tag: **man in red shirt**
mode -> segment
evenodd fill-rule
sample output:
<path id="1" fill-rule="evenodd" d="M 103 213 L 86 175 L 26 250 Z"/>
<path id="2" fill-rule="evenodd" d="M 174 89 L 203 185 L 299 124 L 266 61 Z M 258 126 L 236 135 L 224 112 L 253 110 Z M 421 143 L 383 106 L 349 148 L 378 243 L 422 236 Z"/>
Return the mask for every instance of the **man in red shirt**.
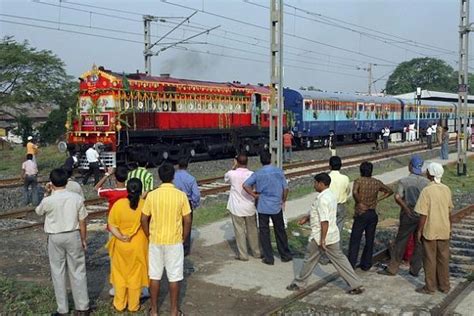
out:
<path id="1" fill-rule="evenodd" d="M 99 196 L 108 200 L 108 212 L 112 208 L 113 204 L 118 200 L 122 198 L 126 198 L 128 194 L 125 183 L 127 179 L 128 169 L 124 166 L 118 166 L 116 170 L 112 168 L 107 168 L 107 171 L 104 175 L 99 181 L 94 188 L 97 190 Z M 115 175 L 115 188 L 110 188 L 106 189 L 102 187 L 106 181 L 111 175 Z"/>
<path id="2" fill-rule="evenodd" d="M 288 162 L 291 161 L 292 155 L 292 148 L 293 136 L 289 130 L 288 130 L 284 133 L 283 137 L 284 157 L 284 162 Z"/>

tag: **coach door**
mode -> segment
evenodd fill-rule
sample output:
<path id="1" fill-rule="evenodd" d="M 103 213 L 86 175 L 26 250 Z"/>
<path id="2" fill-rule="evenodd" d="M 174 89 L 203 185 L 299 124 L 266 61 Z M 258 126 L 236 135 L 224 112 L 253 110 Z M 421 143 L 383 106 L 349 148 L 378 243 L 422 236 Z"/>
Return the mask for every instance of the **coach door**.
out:
<path id="1" fill-rule="evenodd" d="M 251 124 L 254 125 L 259 125 L 260 127 L 261 111 L 261 95 L 257 93 L 256 93 L 252 95 L 251 102 Z"/>

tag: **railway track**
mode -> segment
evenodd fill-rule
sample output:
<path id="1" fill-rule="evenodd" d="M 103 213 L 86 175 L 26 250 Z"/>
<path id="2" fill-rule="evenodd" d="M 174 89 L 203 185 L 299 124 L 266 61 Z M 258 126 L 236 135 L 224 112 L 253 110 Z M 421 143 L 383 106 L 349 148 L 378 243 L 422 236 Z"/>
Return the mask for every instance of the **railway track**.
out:
<path id="1" fill-rule="evenodd" d="M 474 257 L 472 247 L 472 243 L 474 240 L 474 204 L 473 204 L 455 212 L 451 216 L 451 220 L 453 224 L 452 236 L 450 248 L 451 255 L 450 262 L 450 273 L 452 277 L 465 277 L 470 274 L 474 273 Z M 297 302 L 316 291 L 324 287 L 339 278 L 339 273 L 332 273 L 320 281 L 310 285 L 306 288 L 288 297 L 281 303 L 272 307 L 263 314 L 266 315 L 279 315 L 278 312 L 283 311 L 285 307 Z M 457 297 L 465 294 L 468 289 L 474 287 L 472 281 L 466 281 L 461 283 L 455 288 L 450 293 L 443 301 L 442 303 L 434 307 L 432 311 L 432 315 L 445 315 L 447 311 L 452 310 Z M 388 247 L 376 253 L 373 257 L 374 266 L 386 261 L 390 258 Z"/>
<path id="2" fill-rule="evenodd" d="M 19 187 L 23 185 L 23 180 L 19 177 L 16 177 L 12 178 L 0 179 L 0 189 L 13 188 Z M 216 178 L 212 178 L 206 179 L 201 180 L 203 184 L 208 184 L 216 181 L 220 178 L 217 177 Z M 368 144 L 366 143 L 357 143 L 355 144 L 345 144 L 339 147 L 340 148 L 341 148 L 345 146 L 363 146 Z M 38 183 L 46 183 L 49 181 L 46 176 L 41 177 L 41 175 L 38 179 Z M 292 168 L 299 164 L 304 166 L 305 162 L 300 162 L 302 163 L 298 163 L 284 166 L 283 169 Z M 406 145 L 408 146 L 404 146 L 404 148 L 415 147 L 421 145 Z M 365 154 L 361 154 L 361 156 L 363 155 Z"/>
<path id="3" fill-rule="evenodd" d="M 390 158 L 412 154 L 415 152 L 425 150 L 425 144 L 418 144 L 392 148 L 388 150 L 369 154 L 358 154 L 343 159 L 344 168 L 356 166 L 370 158 L 371 161 L 374 162 Z M 328 164 L 327 160 L 316 160 L 318 161 L 301 162 L 282 166 L 289 181 L 296 178 L 310 176 L 316 173 L 328 170 Z M 5 220 L 19 220 L 19 223 L 23 223 L 26 225 L 15 225 L 11 224 L 9 228 L 3 229 L 0 226 L 0 230 L 7 231 L 11 231 L 36 227 L 42 225 L 42 222 L 25 219 L 29 217 L 29 215 L 34 213 L 34 207 L 24 207 L 0 214 L 0 221 Z M 213 177 L 205 179 L 198 180 L 198 184 L 202 197 L 215 195 L 227 192 L 231 187 L 223 181 L 223 177 Z M 102 216 L 106 213 L 107 209 L 106 201 L 102 199 L 97 198 L 84 201 L 89 211 L 89 218 L 94 218 Z"/>

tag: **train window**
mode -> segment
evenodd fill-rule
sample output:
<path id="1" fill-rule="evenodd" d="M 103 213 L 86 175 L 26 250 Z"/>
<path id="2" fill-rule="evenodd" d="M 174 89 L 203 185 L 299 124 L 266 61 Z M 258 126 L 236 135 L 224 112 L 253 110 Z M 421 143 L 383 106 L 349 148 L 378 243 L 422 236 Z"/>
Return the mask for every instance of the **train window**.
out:
<path id="1" fill-rule="evenodd" d="M 176 101 L 171 101 L 171 111 L 176 112 L 177 110 L 177 106 Z"/>
<path id="2" fill-rule="evenodd" d="M 247 113 L 247 104 L 243 104 L 242 108 L 242 112 L 245 113 Z"/>
<path id="3" fill-rule="evenodd" d="M 311 107 L 311 103 L 313 103 L 309 100 L 305 100 L 304 102 L 305 106 L 305 110 L 310 110 Z"/>

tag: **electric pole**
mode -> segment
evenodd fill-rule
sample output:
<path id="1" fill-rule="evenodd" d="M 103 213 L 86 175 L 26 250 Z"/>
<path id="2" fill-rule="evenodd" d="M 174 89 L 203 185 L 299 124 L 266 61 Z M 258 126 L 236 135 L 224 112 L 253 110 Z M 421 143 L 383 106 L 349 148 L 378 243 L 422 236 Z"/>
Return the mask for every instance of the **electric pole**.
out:
<path id="1" fill-rule="evenodd" d="M 370 96 L 372 92 L 372 63 L 369 63 L 368 66 L 368 95 Z"/>
<path id="2" fill-rule="evenodd" d="M 283 0 L 270 0 L 271 46 L 270 44 L 271 56 L 270 99 L 269 117 L 270 115 L 269 141 L 272 157 L 272 161 L 274 165 L 280 168 L 282 167 L 282 145 L 283 123 L 283 68 Z"/>
<path id="3" fill-rule="evenodd" d="M 468 82 L 468 57 L 469 33 L 471 30 L 471 26 L 469 23 L 469 0 L 460 0 L 461 7 L 460 8 L 459 43 L 459 53 L 458 102 L 457 110 L 458 118 L 457 152 L 458 156 L 457 165 L 457 172 L 458 176 L 463 175 L 467 175 L 467 156 L 466 152 L 467 148 L 467 136 L 468 114 L 468 93 L 469 89 Z"/>
<path id="4" fill-rule="evenodd" d="M 152 21 L 158 21 L 158 18 L 154 16 L 149 15 L 145 15 L 143 16 L 144 26 L 144 44 L 145 46 L 143 54 L 144 54 L 145 70 L 146 75 L 151 75 L 151 56 L 152 58 L 153 54 L 151 51 L 151 30 L 150 26 Z"/>
<path id="5" fill-rule="evenodd" d="M 161 52 L 179 45 L 180 44 L 208 44 L 205 42 L 188 42 L 192 39 L 204 34 L 208 34 L 212 31 L 220 27 L 220 25 L 210 28 L 196 34 L 194 34 L 186 38 L 173 43 L 159 43 L 164 39 L 170 34 L 184 24 L 184 23 L 189 21 L 197 12 L 197 10 L 189 16 L 185 18 L 179 23 L 175 25 L 172 29 L 165 34 L 161 36 L 158 40 L 151 44 L 151 22 L 166 21 L 164 18 L 160 18 L 155 16 L 147 15 L 143 15 L 144 27 L 144 49 L 145 73 L 151 77 L 151 57 L 159 55 Z M 164 47 L 160 48 L 158 51 L 154 52 L 151 50 L 157 45 L 163 45 Z"/>

